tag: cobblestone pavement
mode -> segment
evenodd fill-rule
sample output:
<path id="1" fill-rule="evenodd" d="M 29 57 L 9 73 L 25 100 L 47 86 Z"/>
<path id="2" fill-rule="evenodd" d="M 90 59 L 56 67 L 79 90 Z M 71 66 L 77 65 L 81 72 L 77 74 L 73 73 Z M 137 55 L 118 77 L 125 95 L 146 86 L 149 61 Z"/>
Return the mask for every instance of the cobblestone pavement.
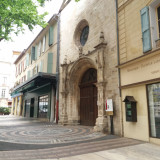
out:
<path id="1" fill-rule="evenodd" d="M 130 149 L 129 152 L 133 152 L 132 148 L 137 148 L 144 145 L 151 145 L 140 141 L 111 135 L 107 135 L 100 133 L 94 133 L 92 127 L 80 126 L 61 126 L 51 123 L 47 122 L 43 122 L 36 119 L 31 119 L 21 118 L 10 116 L 0 116 L 0 160 L 14 160 L 29 159 L 27 160 L 34 159 L 57 159 L 55 160 L 62 159 L 70 160 L 72 159 L 76 160 L 81 159 L 87 160 L 94 159 L 98 160 L 105 159 L 105 155 L 111 155 L 112 159 L 110 160 L 114 160 L 114 155 L 121 158 L 125 150 Z M 160 146 L 158 149 L 156 148 L 160 154 Z M 128 160 L 124 155 L 125 160 Z M 128 153 L 125 154 L 128 156 Z M 156 159 L 155 157 L 151 158 Z M 104 153 L 101 155 L 100 153 Z"/>

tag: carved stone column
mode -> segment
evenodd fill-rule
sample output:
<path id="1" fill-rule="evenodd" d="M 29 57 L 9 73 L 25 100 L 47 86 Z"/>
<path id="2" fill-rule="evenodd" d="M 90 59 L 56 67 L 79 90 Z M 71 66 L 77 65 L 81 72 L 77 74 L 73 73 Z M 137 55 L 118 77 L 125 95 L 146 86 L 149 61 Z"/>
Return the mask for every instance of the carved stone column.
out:
<path id="1" fill-rule="evenodd" d="M 61 106 L 61 114 L 59 122 L 60 124 L 64 124 L 68 123 L 67 108 L 67 100 L 68 92 L 66 82 L 67 84 L 67 71 L 68 67 L 67 62 L 67 58 L 64 59 L 64 64 L 61 65 L 62 69 L 62 88 L 61 93 L 60 91 L 62 97 Z"/>
<path id="2" fill-rule="evenodd" d="M 105 107 L 104 109 L 105 103 L 105 91 L 104 93 L 105 86 L 105 82 L 99 82 L 98 84 L 97 82 L 98 94 L 98 99 L 97 103 L 98 107 L 98 118 L 96 120 L 96 126 L 94 128 L 95 131 L 99 131 L 99 132 L 103 131 L 101 132 L 107 131 L 107 117 L 105 115 L 105 109 L 104 111 Z"/>
<path id="3" fill-rule="evenodd" d="M 94 128 L 95 131 L 102 131 L 102 132 L 107 130 L 107 117 L 105 115 L 105 109 L 104 111 L 105 103 L 105 87 L 106 83 L 104 77 L 104 71 L 105 65 L 104 54 L 107 43 L 104 43 L 104 39 L 103 32 L 101 32 L 100 37 L 100 43 L 94 48 L 96 48 L 98 53 L 97 56 L 97 81 L 98 95 L 98 99 L 97 103 L 98 107 L 98 118 L 96 120 L 96 126 Z"/>

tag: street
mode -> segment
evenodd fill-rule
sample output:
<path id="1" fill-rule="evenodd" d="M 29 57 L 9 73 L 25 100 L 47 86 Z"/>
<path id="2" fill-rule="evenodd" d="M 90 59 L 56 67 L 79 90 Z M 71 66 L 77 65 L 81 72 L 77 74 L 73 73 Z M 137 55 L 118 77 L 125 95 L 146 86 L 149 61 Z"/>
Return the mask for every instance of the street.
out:
<path id="1" fill-rule="evenodd" d="M 63 126 L 48 122 L 41 121 L 37 119 L 29 119 L 20 117 L 8 116 L 0 116 L 0 159 L 4 160 L 11 159 L 9 160 L 30 159 L 36 159 L 75 160 L 124 160 L 156 160 L 160 159 L 160 146 L 159 146 L 141 141 L 120 137 L 112 135 L 107 135 L 100 133 L 93 132 L 93 127 L 81 126 Z"/>

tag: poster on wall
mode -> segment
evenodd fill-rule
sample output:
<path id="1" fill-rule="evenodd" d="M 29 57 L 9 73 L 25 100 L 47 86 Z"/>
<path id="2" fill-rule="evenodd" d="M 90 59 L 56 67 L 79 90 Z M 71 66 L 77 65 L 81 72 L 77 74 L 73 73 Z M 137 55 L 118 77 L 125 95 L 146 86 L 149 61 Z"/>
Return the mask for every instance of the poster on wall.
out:
<path id="1" fill-rule="evenodd" d="M 108 116 L 109 115 L 113 115 L 113 103 L 112 99 L 107 99 L 106 101 L 105 110 Z"/>

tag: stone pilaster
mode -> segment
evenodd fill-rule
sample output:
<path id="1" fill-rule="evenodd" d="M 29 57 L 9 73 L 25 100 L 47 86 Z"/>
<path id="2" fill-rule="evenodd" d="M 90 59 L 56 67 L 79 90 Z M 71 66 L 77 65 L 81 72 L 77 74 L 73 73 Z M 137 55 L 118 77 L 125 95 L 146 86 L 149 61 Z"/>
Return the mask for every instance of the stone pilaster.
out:
<path id="1" fill-rule="evenodd" d="M 66 102 L 68 93 L 69 92 L 64 92 L 66 91 L 62 92 L 61 91 L 62 100 L 62 104 L 61 109 L 62 107 L 61 117 L 59 121 L 59 124 L 64 124 L 68 123 L 67 109 L 66 105 L 67 106 Z"/>
<path id="2" fill-rule="evenodd" d="M 64 59 L 64 64 L 61 65 L 62 69 L 62 85 L 61 83 L 62 87 L 62 91 L 60 92 L 62 97 L 61 108 L 61 114 L 60 119 L 58 123 L 60 124 L 64 124 L 68 123 L 67 108 L 67 98 L 68 94 L 66 82 L 67 80 L 67 71 L 68 67 L 67 62 L 67 58 Z"/>
<path id="3" fill-rule="evenodd" d="M 94 128 L 95 131 L 104 132 L 108 131 L 107 130 L 107 117 L 105 115 L 105 109 L 104 111 L 105 103 L 105 87 L 106 83 L 104 77 L 104 69 L 105 65 L 104 58 L 104 54 L 107 43 L 104 43 L 104 35 L 102 31 L 100 34 L 100 41 L 99 39 L 100 44 L 99 44 L 95 47 L 98 51 L 97 58 L 97 69 L 98 67 L 97 73 L 98 77 L 97 75 L 97 80 L 98 84 L 97 82 L 98 94 L 98 103 L 97 101 L 98 109 L 98 118 L 96 120 L 96 124 Z"/>
<path id="4" fill-rule="evenodd" d="M 107 123 L 107 117 L 105 115 L 105 107 L 104 109 L 105 103 L 105 94 L 104 90 L 105 86 L 105 81 L 104 83 L 102 82 L 98 83 L 97 82 L 98 92 L 98 103 L 97 101 L 98 109 L 98 118 L 96 120 L 96 124 L 94 128 L 95 132 L 96 131 L 102 132 L 100 131 L 105 132 L 107 131 L 107 126 L 108 128 Z"/>

